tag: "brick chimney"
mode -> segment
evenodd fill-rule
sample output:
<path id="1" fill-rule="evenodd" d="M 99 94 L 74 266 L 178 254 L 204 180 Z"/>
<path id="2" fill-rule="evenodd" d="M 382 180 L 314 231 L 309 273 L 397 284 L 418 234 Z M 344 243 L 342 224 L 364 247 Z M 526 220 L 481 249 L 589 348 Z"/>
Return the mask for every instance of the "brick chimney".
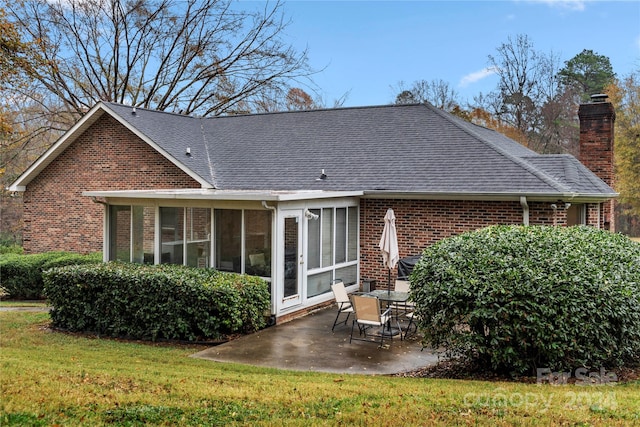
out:
<path id="1" fill-rule="evenodd" d="M 607 99 L 607 94 L 597 94 L 591 96 L 591 102 L 579 106 L 578 114 L 580 123 L 579 154 L 579 160 L 612 188 L 614 187 L 614 129 L 615 113 L 613 105 Z M 614 199 L 603 203 L 602 215 L 605 228 L 615 232 L 614 209 Z"/>

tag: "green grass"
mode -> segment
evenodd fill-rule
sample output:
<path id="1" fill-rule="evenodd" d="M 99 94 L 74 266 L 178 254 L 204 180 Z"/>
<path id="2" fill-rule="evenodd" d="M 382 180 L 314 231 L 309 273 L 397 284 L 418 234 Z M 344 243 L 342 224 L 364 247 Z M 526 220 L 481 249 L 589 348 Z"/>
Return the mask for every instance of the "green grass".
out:
<path id="1" fill-rule="evenodd" d="M 0 426 L 99 425 L 110 424 L 128 426 L 157 425 L 266 425 L 289 426 L 327 425 L 397 426 L 414 425 L 623 425 L 640 424 L 640 382 L 598 387 L 559 386 L 498 382 L 447 380 L 293 372 L 214 362 L 189 358 L 198 349 L 179 346 L 152 345 L 70 335 L 50 331 L 48 313 L 0 312 Z"/>
<path id="2" fill-rule="evenodd" d="M 45 308 L 47 305 L 45 301 L 32 301 L 12 300 L 5 301 L 0 301 L 0 307 L 28 307 L 41 308 Z"/>

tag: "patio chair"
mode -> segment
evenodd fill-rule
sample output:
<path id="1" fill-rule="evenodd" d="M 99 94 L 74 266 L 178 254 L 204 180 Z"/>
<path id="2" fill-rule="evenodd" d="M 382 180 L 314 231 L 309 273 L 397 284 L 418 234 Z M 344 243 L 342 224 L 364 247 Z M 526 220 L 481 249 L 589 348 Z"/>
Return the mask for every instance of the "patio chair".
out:
<path id="1" fill-rule="evenodd" d="M 417 333 L 418 329 L 418 325 L 414 320 L 418 320 L 418 315 L 414 312 L 413 311 L 405 314 L 405 318 L 409 319 L 409 322 L 406 329 L 404 333 L 403 339 L 406 339 L 409 334 L 411 331 L 412 327 L 414 328 L 413 333 Z"/>
<path id="2" fill-rule="evenodd" d="M 405 316 L 412 311 L 415 307 L 415 303 L 411 301 L 407 301 L 396 305 L 397 315 L 404 314 Z M 410 282 L 407 280 L 395 280 L 394 290 L 398 292 L 410 292 Z"/>
<path id="3" fill-rule="evenodd" d="M 386 334 L 393 340 L 393 334 L 391 330 L 391 322 L 392 316 L 390 307 L 385 312 L 381 312 L 380 300 L 374 297 L 363 295 L 352 295 L 352 303 L 355 313 L 355 319 L 353 319 L 350 340 L 350 344 L 353 339 L 366 341 L 370 341 L 367 337 L 367 330 L 373 327 L 383 328 L 380 332 L 380 346 L 382 346 Z M 353 334 L 356 324 L 358 324 L 360 335 L 364 334 L 364 339 L 360 338 L 354 338 Z M 402 340 L 402 332 L 398 323 L 398 327 Z"/>
<path id="4" fill-rule="evenodd" d="M 338 320 L 341 314 L 346 313 L 347 317 L 339 323 L 343 323 L 346 325 L 351 313 L 354 311 L 351 302 L 347 293 L 343 282 L 340 280 L 334 282 L 331 286 L 331 288 L 338 306 L 338 311 L 332 327 L 332 332 L 338 323 Z"/>

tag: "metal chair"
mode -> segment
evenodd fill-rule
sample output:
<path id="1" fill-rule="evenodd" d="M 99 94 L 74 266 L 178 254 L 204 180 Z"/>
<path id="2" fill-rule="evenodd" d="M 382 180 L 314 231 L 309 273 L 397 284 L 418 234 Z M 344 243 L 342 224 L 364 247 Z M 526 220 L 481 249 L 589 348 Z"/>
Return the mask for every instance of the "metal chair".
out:
<path id="1" fill-rule="evenodd" d="M 337 324 L 338 324 L 338 320 L 341 314 L 346 313 L 347 315 L 344 321 L 339 322 L 339 323 L 343 323 L 346 325 L 350 315 L 354 310 L 352 306 L 351 302 L 347 293 L 343 282 L 340 280 L 333 283 L 331 287 L 336 302 L 338 306 L 338 311 L 332 327 L 332 332 Z"/>
<path id="2" fill-rule="evenodd" d="M 367 330 L 373 327 L 383 328 L 380 334 L 380 344 L 382 347 L 385 335 L 387 335 L 393 340 L 393 335 L 391 329 L 391 322 L 392 316 L 390 307 L 385 312 L 381 312 L 380 300 L 374 297 L 363 295 L 352 295 L 351 301 L 355 312 L 355 319 L 353 319 L 350 340 L 350 344 L 353 339 L 366 341 L 370 341 L 367 337 Z M 353 334 L 356 324 L 358 324 L 360 335 L 364 334 L 365 338 L 354 338 Z M 397 328 L 401 331 L 399 324 Z M 400 333 L 402 340 L 402 331 Z"/>

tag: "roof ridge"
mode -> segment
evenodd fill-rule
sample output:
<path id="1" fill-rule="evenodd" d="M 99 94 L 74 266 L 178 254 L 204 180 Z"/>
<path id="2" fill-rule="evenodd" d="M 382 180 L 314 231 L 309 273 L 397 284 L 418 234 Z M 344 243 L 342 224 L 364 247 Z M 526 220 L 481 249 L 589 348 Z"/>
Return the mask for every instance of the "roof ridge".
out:
<path id="1" fill-rule="evenodd" d="M 181 117 L 193 119 L 200 119 L 200 117 L 190 115 L 177 112 L 168 111 L 130 105 L 115 102 L 105 101 L 98 101 L 101 103 L 108 106 L 115 106 L 124 108 L 128 108 L 132 109 L 132 112 L 137 110 L 149 112 L 154 113 L 166 114 Z"/>
<path id="2" fill-rule="evenodd" d="M 536 153 L 529 156 L 517 156 L 512 154 L 498 145 L 487 139 L 482 135 L 468 128 L 462 126 L 450 117 L 452 115 L 429 104 L 423 104 L 428 108 L 435 112 L 439 115 L 464 132 L 467 133 L 481 141 L 488 146 L 501 155 L 509 159 L 537 177 L 552 187 L 559 191 L 568 192 L 571 190 L 561 183 L 551 177 L 545 172 L 524 159 L 527 157 L 532 157 L 543 156 L 540 154 Z M 493 129 L 482 127 L 485 129 L 498 133 L 500 133 Z M 470 125 L 477 126 L 477 125 L 467 121 Z"/>
<path id="3" fill-rule="evenodd" d="M 257 113 L 249 113 L 226 115 L 202 117 L 202 118 L 207 120 L 211 119 L 225 119 L 245 117 L 280 115 L 298 114 L 341 111 L 350 110 L 348 111 L 392 108 L 413 107 L 422 105 L 424 104 L 379 104 L 381 105 L 363 106 L 351 106 L 347 107 L 343 106 L 339 107 L 327 107 L 304 110 L 295 110 L 273 111 Z"/>

